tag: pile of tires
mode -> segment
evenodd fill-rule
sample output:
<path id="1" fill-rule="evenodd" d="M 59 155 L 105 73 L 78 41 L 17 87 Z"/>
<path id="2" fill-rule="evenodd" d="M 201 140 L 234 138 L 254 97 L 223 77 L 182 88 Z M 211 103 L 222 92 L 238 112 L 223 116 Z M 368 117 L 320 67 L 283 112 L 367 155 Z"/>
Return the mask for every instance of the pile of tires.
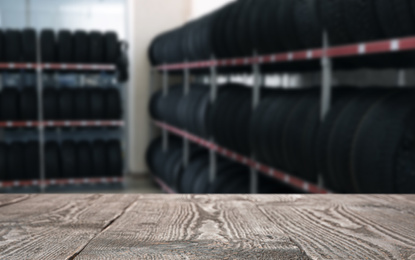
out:
<path id="1" fill-rule="evenodd" d="M 172 137 L 169 141 L 169 149 L 163 152 L 162 141 L 160 138 L 154 140 L 150 145 L 147 151 L 146 158 L 149 167 L 153 174 L 162 180 L 177 192 L 188 194 L 240 194 L 249 193 L 250 169 L 247 167 L 219 156 L 217 163 L 217 169 L 215 181 L 212 184 L 209 179 L 209 173 L 210 173 L 208 152 L 204 149 L 195 147 L 191 147 L 190 152 L 190 161 L 186 169 L 183 165 L 183 148 L 182 143 L 179 139 Z M 286 193 L 294 191 L 275 182 L 265 177 L 261 176 L 259 184 L 259 193 Z"/>
<path id="2" fill-rule="evenodd" d="M 44 119 L 49 120 L 118 120 L 122 118 L 122 109 L 121 98 L 119 90 L 115 88 L 45 88 L 43 92 L 43 107 Z M 28 87 L 20 89 L 9 87 L 3 89 L 0 93 L 0 121 L 38 120 L 38 104 L 37 91 L 35 87 Z"/>
<path id="3" fill-rule="evenodd" d="M 40 43 L 41 57 L 43 62 L 80 63 L 93 63 L 114 64 L 118 62 L 120 57 L 121 52 L 120 45 L 116 32 L 108 32 L 102 33 L 98 31 L 87 32 L 82 30 L 78 30 L 74 32 L 67 30 L 61 30 L 56 35 L 55 31 L 47 29 L 40 32 Z M 10 30 L 0 31 L 0 62 L 37 62 L 37 43 L 38 37 L 37 33 L 34 29 L 14 30 Z"/>
<path id="4" fill-rule="evenodd" d="M 39 143 L 35 141 L 28 142 L 13 142 L 9 144 L 7 143 L 0 143 L 0 180 L 4 181 L 11 180 L 30 180 L 39 178 Z"/>
<path id="5" fill-rule="evenodd" d="M 169 87 L 169 95 L 164 96 L 162 91 L 156 92 L 152 97 L 150 103 L 150 114 L 155 119 L 164 121 L 168 123 L 179 127 L 202 137 L 208 137 L 208 129 L 207 124 L 208 124 L 206 116 L 210 105 L 209 92 L 209 87 L 204 85 L 191 85 L 189 93 L 184 95 L 183 90 L 183 86 L 176 85 Z"/>
<path id="6" fill-rule="evenodd" d="M 152 117 L 157 120 L 165 122 L 185 130 L 201 137 L 207 138 L 213 136 L 218 144 L 232 149 L 242 154 L 246 155 L 250 155 L 249 131 L 250 117 L 252 112 L 251 99 L 250 95 L 251 91 L 247 86 L 234 84 L 229 84 L 222 86 L 219 90 L 217 100 L 211 107 L 209 87 L 201 85 L 192 85 L 188 94 L 184 95 L 183 90 L 183 86 L 176 85 L 169 88 L 168 95 L 163 95 L 162 91 L 156 92 L 152 97 L 149 110 Z"/>
<path id="7" fill-rule="evenodd" d="M 251 99 L 251 90 L 241 85 L 225 85 L 220 87 L 215 105 L 199 101 L 209 98 L 208 87 L 196 86 L 190 93 L 200 93 L 205 99 L 191 98 L 190 94 L 184 97 L 181 85 L 171 88 L 167 96 L 163 96 L 161 92 L 155 93 L 150 104 L 150 111 L 154 118 L 203 137 L 214 137 L 217 144 L 247 156 L 253 155 L 261 162 L 287 172 L 305 180 L 316 183 L 319 173 L 323 174 L 326 187 L 336 192 L 351 193 L 400 193 L 415 192 L 414 188 L 409 183 L 415 182 L 415 165 L 412 159 L 415 154 L 414 137 L 415 127 L 411 119 L 415 106 L 412 101 L 415 93 L 411 89 L 375 88 L 362 89 L 350 87 L 336 87 L 333 91 L 332 109 L 322 123 L 320 119 L 320 94 L 318 88 L 290 90 L 266 90 L 258 107 L 252 112 Z M 194 103 L 186 104 L 188 98 Z"/>
<path id="8" fill-rule="evenodd" d="M 255 52 L 261 54 L 275 53 L 322 47 L 323 31 L 327 31 L 329 39 L 331 45 L 336 45 L 415 35 L 415 2 L 406 0 L 391 1 L 351 0 L 353 1 L 330 0 L 240 0 L 231 3 L 203 17 L 194 20 L 179 28 L 163 33 L 154 39 L 149 49 L 149 60 L 154 65 L 209 59 L 213 57 L 222 58 L 249 56 Z M 398 56 L 385 56 L 346 61 L 340 64 L 342 68 L 369 67 L 408 66 L 414 65 L 410 58 L 398 54 Z M 309 66 L 293 66 L 287 63 L 280 66 L 274 66 L 273 69 L 282 71 L 312 69 L 318 68 L 319 63 L 313 63 Z"/>
<path id="9" fill-rule="evenodd" d="M 43 110 L 45 120 L 118 120 L 122 118 L 122 106 L 120 93 L 118 89 L 114 88 L 45 88 L 43 91 Z"/>
<path id="10" fill-rule="evenodd" d="M 46 178 L 52 179 L 67 178 L 102 177 L 114 177 L 121 176 L 123 167 L 121 145 L 118 140 L 109 140 L 111 141 L 98 140 L 91 142 L 84 141 L 76 142 L 67 140 L 61 143 L 53 142 L 46 142 L 45 147 L 45 164 Z M 38 179 L 40 176 L 39 169 L 39 143 L 34 141 L 23 143 L 24 142 L 0 143 L 0 180 L 5 181 Z"/>
<path id="11" fill-rule="evenodd" d="M 413 184 L 415 180 L 415 146 L 414 140 L 415 126 L 413 119 L 415 108 L 413 101 L 415 94 L 413 90 L 391 89 L 382 89 L 368 89 L 356 91 L 353 95 L 337 95 L 331 111 L 320 128 L 316 161 L 328 187 L 338 192 L 349 193 L 411 193 L 415 192 Z"/>
<path id="12" fill-rule="evenodd" d="M 107 141 L 101 140 L 96 140 L 92 142 L 86 141 L 80 141 L 76 142 L 71 140 L 67 140 L 60 143 L 51 141 L 45 143 L 45 167 L 46 177 L 50 179 L 69 178 L 100 177 L 112 177 L 121 176 L 123 167 L 122 153 L 120 141 L 116 140 L 111 140 Z"/>
<path id="13" fill-rule="evenodd" d="M 37 92 L 35 87 L 26 87 L 21 90 L 14 88 L 7 87 L 3 89 L 0 93 L 0 121 L 5 121 L 28 120 L 37 120 L 38 118 L 37 114 L 38 110 L 38 105 Z"/>

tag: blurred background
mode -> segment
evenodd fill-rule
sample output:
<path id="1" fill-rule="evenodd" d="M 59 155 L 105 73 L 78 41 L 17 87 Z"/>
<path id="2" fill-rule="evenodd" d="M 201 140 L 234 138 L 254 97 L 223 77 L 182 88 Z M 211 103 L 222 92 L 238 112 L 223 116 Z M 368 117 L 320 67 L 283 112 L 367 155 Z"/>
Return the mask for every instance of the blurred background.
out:
<path id="1" fill-rule="evenodd" d="M 399 0 L 399 5 L 384 0 L 363 5 L 360 1 L 296 0 L 174 0 L 1 0 L 0 8 L 0 192 L 74 192 L 267 193 L 414 193 L 415 181 L 415 126 L 413 122 L 414 104 L 413 100 L 415 33 L 415 4 L 408 0 Z"/>

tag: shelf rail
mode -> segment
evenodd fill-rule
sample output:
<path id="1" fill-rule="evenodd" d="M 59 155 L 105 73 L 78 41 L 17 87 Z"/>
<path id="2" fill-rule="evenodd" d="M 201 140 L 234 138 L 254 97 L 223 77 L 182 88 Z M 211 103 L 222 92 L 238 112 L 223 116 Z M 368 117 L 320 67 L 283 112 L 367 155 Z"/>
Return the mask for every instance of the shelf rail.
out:
<path id="1" fill-rule="evenodd" d="M 413 37 L 408 37 L 395 39 L 391 39 L 371 42 L 351 44 L 339 46 L 328 47 L 324 47 L 320 49 L 313 49 L 289 52 L 285 53 L 270 54 L 253 57 L 246 57 L 216 60 L 201 61 L 175 64 L 167 64 L 156 67 L 157 70 L 170 70 L 195 69 L 208 68 L 213 66 L 218 67 L 228 67 L 258 64 L 267 64 L 284 62 L 301 61 L 320 59 L 325 56 L 332 58 L 349 57 L 385 53 L 390 53 L 415 50 L 415 36 Z"/>
<path id="2" fill-rule="evenodd" d="M 194 143 L 204 147 L 242 164 L 252 168 L 259 172 L 260 172 L 286 184 L 303 191 L 308 193 L 325 194 L 332 193 L 328 190 L 320 187 L 319 186 L 301 179 L 292 175 L 262 164 L 254 160 L 241 155 L 230 150 L 222 147 L 216 144 L 201 138 L 182 130 L 159 121 L 154 121 L 155 125 L 172 133 L 176 135 L 189 140 Z"/>

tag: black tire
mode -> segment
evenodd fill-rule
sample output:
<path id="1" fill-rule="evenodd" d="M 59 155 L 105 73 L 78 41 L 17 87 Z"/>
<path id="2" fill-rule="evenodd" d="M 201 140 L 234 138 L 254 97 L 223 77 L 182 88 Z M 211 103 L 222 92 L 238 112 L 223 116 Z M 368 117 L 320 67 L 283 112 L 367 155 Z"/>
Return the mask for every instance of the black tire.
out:
<path id="1" fill-rule="evenodd" d="M 22 61 L 22 34 L 20 31 L 14 30 L 7 30 L 5 34 L 4 51 L 5 56 L 5 60 L 8 62 L 18 62 Z"/>
<path id="2" fill-rule="evenodd" d="M 13 88 L 5 88 L 2 92 L 0 98 L 1 98 L 0 105 L 1 106 L 0 111 L 0 120 L 5 121 L 16 121 L 21 119 L 19 108 L 20 106 L 20 93 L 17 89 Z"/>
<path id="3" fill-rule="evenodd" d="M 24 148 L 23 143 L 19 142 L 14 142 L 10 145 L 9 150 L 9 152 L 7 156 L 8 179 L 11 180 L 22 180 L 26 177 L 25 174 Z"/>
<path id="4" fill-rule="evenodd" d="M 0 62 L 4 62 L 5 60 L 4 46 L 5 46 L 4 32 L 1 29 L 0 31 Z"/>
<path id="5" fill-rule="evenodd" d="M 334 90 L 333 97 L 333 104 L 331 109 L 327 116 L 325 117 L 324 121 L 319 129 L 316 148 L 316 159 L 318 166 L 318 171 L 322 174 L 324 182 L 324 186 L 327 188 L 332 189 L 333 185 L 329 176 L 328 155 L 329 136 L 331 135 L 334 125 L 339 116 L 346 107 L 351 100 L 360 94 L 357 90 L 351 89 L 346 89 Z"/>
<path id="6" fill-rule="evenodd" d="M 65 62 L 70 63 L 75 61 L 74 56 L 74 39 L 71 32 L 68 30 L 62 30 L 58 32 L 57 47 L 57 59 L 58 61 L 63 63 Z"/>
<path id="7" fill-rule="evenodd" d="M 59 145 L 55 142 L 47 142 L 45 145 L 45 174 L 47 179 L 53 179 L 62 178 L 62 168 L 61 151 Z"/>
<path id="8" fill-rule="evenodd" d="M 122 118 L 121 97 L 119 90 L 115 88 L 109 88 L 105 90 L 105 101 L 106 111 L 105 118 L 114 120 L 116 119 L 118 120 Z"/>
<path id="9" fill-rule="evenodd" d="M 193 186 L 198 176 L 203 170 L 204 169 L 208 167 L 208 160 L 210 160 L 206 157 L 201 157 L 196 160 L 192 161 L 184 172 L 183 172 L 178 192 L 187 194 L 192 192 L 193 188 Z"/>
<path id="10" fill-rule="evenodd" d="M 297 0 L 295 5 L 294 12 L 296 27 L 298 33 L 298 37 L 301 42 L 303 47 L 308 48 L 319 48 L 323 45 L 322 38 L 323 31 L 322 28 L 321 19 L 318 10 L 318 0 Z"/>
<path id="11" fill-rule="evenodd" d="M 53 30 L 49 29 L 46 29 L 41 31 L 40 40 L 41 58 L 42 62 L 48 63 L 52 63 L 57 61 L 56 44 L 55 34 Z"/>
<path id="12" fill-rule="evenodd" d="M 66 88 L 62 88 L 59 92 L 59 116 L 61 120 L 70 120 L 75 119 L 75 109 L 74 105 L 75 105 L 74 99 L 75 97 L 74 95 L 75 93 L 73 89 Z"/>
<path id="13" fill-rule="evenodd" d="M 415 125 L 413 118 L 415 114 L 415 108 L 413 104 L 414 92 L 412 90 L 401 92 L 380 101 L 365 115 L 358 129 L 355 134 L 352 146 L 351 167 L 351 173 L 354 185 L 357 191 L 361 193 L 414 193 L 415 189 L 413 185 L 415 178 L 414 172 L 415 166 L 413 158 L 415 153 L 414 145 L 415 139 L 414 135 Z"/>
<path id="14" fill-rule="evenodd" d="M 106 32 L 104 36 L 104 59 L 105 63 L 114 64 L 116 63 L 120 54 L 119 52 L 118 43 L 118 37 L 116 33 L 114 32 Z"/>
<path id="15" fill-rule="evenodd" d="M 107 151 L 108 168 L 107 175 L 110 177 L 122 176 L 123 172 L 122 152 L 121 148 L 121 144 L 119 140 L 109 140 L 106 145 L 107 146 L 106 153 Z"/>
<path id="16" fill-rule="evenodd" d="M 383 35 L 376 15 L 375 8 L 375 0 L 348 0 L 345 6 L 346 15 L 346 22 L 349 32 L 353 32 L 351 34 L 353 42 L 365 42 L 379 39 L 383 37 Z"/>
<path id="17" fill-rule="evenodd" d="M 280 37 L 283 46 L 286 51 L 289 51 L 303 49 L 303 47 L 298 37 L 298 33 L 295 25 L 295 21 L 294 10 L 297 0 L 281 0 L 278 12 L 279 17 L 278 30 L 280 33 L 279 37 Z"/>
<path id="18" fill-rule="evenodd" d="M 411 5 L 412 1 L 410 0 L 397 0 L 393 1 L 387 0 L 376 0 L 374 2 L 375 8 L 383 34 L 386 38 L 391 38 L 409 36 L 415 34 L 415 22 L 414 13 L 412 13 Z"/>
<path id="19" fill-rule="evenodd" d="M 329 39 L 330 45 L 339 45 L 349 43 L 353 41 L 351 34 L 354 32 L 350 32 L 347 23 L 348 17 L 345 10 L 345 6 L 350 2 L 342 0 L 325 0 L 323 1 L 319 1 L 320 5 L 320 12 L 322 16 L 322 21 L 326 30 L 327 30 Z"/>
<path id="20" fill-rule="evenodd" d="M 36 56 L 37 50 L 37 38 L 36 31 L 33 29 L 24 29 L 22 33 L 22 61 L 27 62 L 36 62 L 37 60 L 37 54 Z"/>
<path id="21" fill-rule="evenodd" d="M 312 182 L 316 181 L 317 176 L 313 162 L 306 158 L 304 158 L 304 138 L 306 131 L 311 131 L 312 134 L 316 133 L 315 129 L 318 124 L 318 117 L 315 117 L 317 107 L 318 109 L 318 93 L 314 91 L 310 91 L 304 93 L 296 106 L 289 115 L 287 122 L 284 127 L 283 144 L 285 158 L 287 163 L 286 168 L 289 172 Z M 306 164 L 309 168 L 305 173 L 303 167 Z M 305 128 L 309 125 L 310 129 Z"/>
<path id="22" fill-rule="evenodd" d="M 88 61 L 89 46 L 88 43 L 88 36 L 86 32 L 80 30 L 75 32 L 73 37 L 74 39 L 74 62 L 81 63 L 87 63 Z"/>
<path id="23" fill-rule="evenodd" d="M 108 160 L 106 150 L 106 145 L 104 141 L 102 140 L 98 140 L 93 142 L 92 147 L 92 166 L 93 164 L 92 171 L 92 175 L 95 177 L 103 177 L 108 175 Z"/>
<path id="24" fill-rule="evenodd" d="M 8 170 L 7 161 L 8 163 L 7 157 L 9 153 L 9 147 L 8 145 L 4 143 L 0 143 L 0 181 L 3 181 L 8 180 L 9 174 L 8 175 Z"/>
<path id="25" fill-rule="evenodd" d="M 33 141 L 29 141 L 31 142 L 26 143 L 24 147 L 24 163 L 25 161 L 24 168 L 24 178 L 29 180 L 34 179 L 39 179 L 40 177 L 40 166 L 39 161 L 40 163 L 39 148 L 39 142 Z"/>
<path id="26" fill-rule="evenodd" d="M 210 185 L 208 193 L 213 194 L 220 194 L 224 192 L 230 184 L 241 179 L 247 178 L 245 177 L 249 174 L 249 170 L 246 168 L 238 165 L 234 165 L 236 166 L 225 171 L 219 172 L 218 171 L 217 177 L 214 182 Z"/>
<path id="27" fill-rule="evenodd" d="M 23 120 L 31 120 L 33 121 L 38 119 L 38 105 L 37 92 L 35 88 L 36 87 L 25 87 L 21 92 L 20 112 L 22 121 Z"/>
<path id="28" fill-rule="evenodd" d="M 71 141 L 67 140 L 62 143 L 61 148 L 61 153 L 62 173 L 62 177 L 65 178 L 73 178 L 80 177 L 78 174 L 78 166 L 79 168 L 78 159 L 78 153 L 76 145 L 74 141 Z"/>
<path id="29" fill-rule="evenodd" d="M 288 122 L 289 117 L 301 99 L 303 91 L 292 91 L 287 93 L 280 102 L 280 104 L 276 107 L 270 108 L 271 111 L 275 111 L 273 119 L 269 121 L 270 127 L 275 132 L 271 136 L 269 142 L 272 159 L 271 161 L 271 165 L 279 169 L 283 170 L 287 170 L 288 163 L 284 149 L 285 133 L 285 128 Z"/>
<path id="30" fill-rule="evenodd" d="M 88 177 L 92 177 L 93 170 L 93 166 L 92 162 L 93 160 L 91 144 L 86 141 L 82 141 L 77 144 L 77 156 L 78 154 L 77 160 L 79 164 L 77 176 L 83 178 Z"/>
<path id="31" fill-rule="evenodd" d="M 58 91 L 54 88 L 50 87 L 43 89 L 43 111 L 44 119 L 47 120 L 57 120 L 60 118 L 59 115 L 59 95 Z"/>
<path id="32" fill-rule="evenodd" d="M 97 89 L 92 89 L 91 88 L 89 97 L 90 99 L 90 115 L 91 119 L 96 120 L 101 120 L 105 119 L 105 94 L 103 89 L 101 89 L 95 88 Z"/>
<path id="33" fill-rule="evenodd" d="M 93 31 L 89 33 L 88 39 L 89 47 L 88 46 L 89 51 L 88 55 L 88 59 L 90 63 L 96 63 L 101 64 L 99 63 L 104 63 L 105 59 L 105 47 L 103 35 L 99 32 L 97 31 Z"/>
<path id="34" fill-rule="evenodd" d="M 339 115 L 333 126 L 329 139 L 327 157 L 328 155 L 327 163 L 328 161 L 329 182 L 333 185 L 332 189 L 336 192 L 347 192 L 345 193 L 357 192 L 353 186 L 351 176 L 351 167 L 350 163 L 352 154 L 352 146 L 355 134 L 365 115 L 376 103 L 390 95 L 391 95 L 391 90 L 371 89 L 370 91 L 366 92 L 350 101 L 348 104 Z"/>
<path id="35" fill-rule="evenodd" d="M 79 88 L 79 89 L 74 90 L 74 97 L 75 95 L 74 102 L 75 103 L 74 110 L 74 115 L 76 119 L 81 120 L 87 120 L 91 119 L 90 102 L 89 104 L 90 99 L 89 95 L 90 93 L 87 89 L 83 88 Z"/>

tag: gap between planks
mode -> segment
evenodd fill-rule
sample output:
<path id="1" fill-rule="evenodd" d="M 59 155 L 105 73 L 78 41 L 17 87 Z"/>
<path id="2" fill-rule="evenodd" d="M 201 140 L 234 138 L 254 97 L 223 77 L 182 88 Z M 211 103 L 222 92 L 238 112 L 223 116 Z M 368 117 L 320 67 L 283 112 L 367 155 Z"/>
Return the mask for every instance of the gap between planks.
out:
<path id="1" fill-rule="evenodd" d="M 134 201 L 129 205 L 127 206 L 116 216 L 106 225 L 101 229 L 101 231 L 96 234 L 81 248 L 71 256 L 68 257 L 67 260 L 74 260 L 94 239 L 106 230 L 117 220 L 123 215 L 125 214 L 127 210 L 135 205 L 138 201 L 137 199 L 136 201 Z"/>
<path id="2" fill-rule="evenodd" d="M 2 199 L 6 198 L 11 200 L 1 201 L 0 202 L 0 207 L 4 207 L 7 206 L 28 200 L 33 198 L 37 196 L 38 195 L 32 194 L 17 195 L 13 194 L 14 195 L 2 195 Z M 17 198 L 13 199 L 9 199 L 13 197 L 14 197 L 17 196 Z"/>

